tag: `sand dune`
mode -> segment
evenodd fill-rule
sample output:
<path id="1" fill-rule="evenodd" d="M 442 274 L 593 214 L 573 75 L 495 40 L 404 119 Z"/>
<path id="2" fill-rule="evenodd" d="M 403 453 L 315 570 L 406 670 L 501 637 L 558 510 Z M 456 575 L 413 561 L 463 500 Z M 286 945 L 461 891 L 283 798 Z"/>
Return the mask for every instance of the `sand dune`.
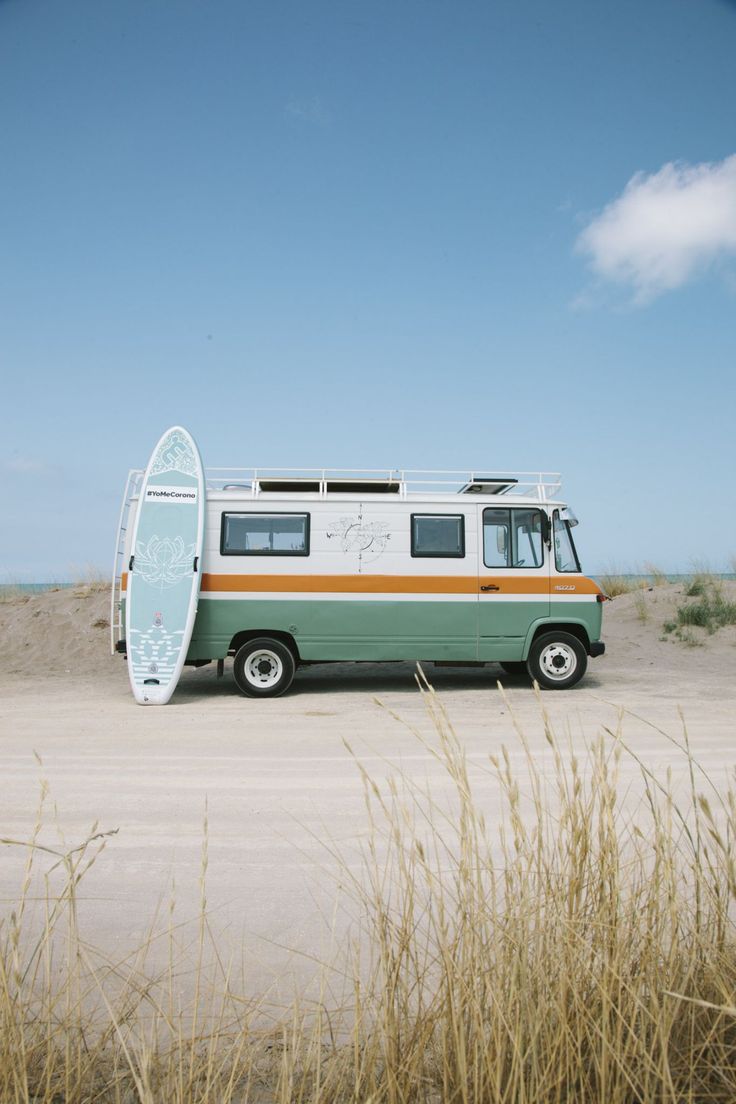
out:
<path id="1" fill-rule="evenodd" d="M 110 673 L 109 634 L 110 590 L 96 585 L 53 590 L 34 595 L 9 597 L 0 603 L 0 676 L 22 676 L 77 675 L 85 677 Z"/>

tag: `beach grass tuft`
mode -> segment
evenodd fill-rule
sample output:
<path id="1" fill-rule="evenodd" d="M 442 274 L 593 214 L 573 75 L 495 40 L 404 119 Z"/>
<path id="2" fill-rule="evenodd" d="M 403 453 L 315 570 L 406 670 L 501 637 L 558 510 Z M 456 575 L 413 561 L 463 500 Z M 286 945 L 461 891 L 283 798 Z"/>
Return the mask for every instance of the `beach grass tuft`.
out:
<path id="1" fill-rule="evenodd" d="M 610 598 L 614 598 L 624 594 L 628 594 L 637 589 L 643 584 L 637 576 L 623 572 L 614 566 L 608 566 L 598 578 L 598 582 L 606 595 Z"/>
<path id="2" fill-rule="evenodd" d="M 646 623 L 649 619 L 649 607 L 644 593 L 641 589 L 634 593 L 634 606 L 638 620 L 642 623 Z"/>
<path id="3" fill-rule="evenodd" d="M 599 583 L 604 593 L 610 598 L 614 598 L 626 593 L 630 593 L 635 587 L 633 581 L 629 578 L 623 575 L 611 572 L 606 572 L 599 577 Z"/>
<path id="4" fill-rule="evenodd" d="M 621 595 L 666 585 L 669 581 L 666 573 L 655 564 L 647 562 L 635 573 L 624 572 L 616 567 L 607 568 L 598 580 L 604 592 L 608 597 L 613 598 Z"/>
<path id="5" fill-rule="evenodd" d="M 722 578 L 701 568 L 695 572 L 685 585 L 684 595 L 687 600 L 679 605 L 676 610 L 676 620 L 666 622 L 663 627 L 666 634 L 672 634 L 682 642 L 691 646 L 703 643 L 704 637 L 698 637 L 693 633 L 692 629 L 700 629 L 707 635 L 713 635 L 720 629 L 730 625 L 736 625 L 736 603 L 725 596 Z"/>
<path id="6" fill-rule="evenodd" d="M 0 588 L 0 603 L 8 603 L 22 601 L 27 601 L 30 597 L 28 593 L 22 586 L 13 584 L 3 584 Z"/>
<path id="7" fill-rule="evenodd" d="M 644 564 L 644 572 L 647 577 L 647 584 L 655 587 L 665 586 L 669 581 L 667 573 L 654 563 L 648 562 Z"/>

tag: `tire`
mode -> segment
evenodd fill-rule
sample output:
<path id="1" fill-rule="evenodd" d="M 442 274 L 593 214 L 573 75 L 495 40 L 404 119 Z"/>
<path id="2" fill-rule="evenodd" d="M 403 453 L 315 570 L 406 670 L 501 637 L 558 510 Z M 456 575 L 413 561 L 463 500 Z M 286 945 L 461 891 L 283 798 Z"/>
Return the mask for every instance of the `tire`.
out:
<path id="1" fill-rule="evenodd" d="M 531 676 L 542 688 L 560 690 L 569 689 L 581 680 L 587 668 L 587 655 L 584 647 L 577 637 L 565 632 L 550 632 L 535 638 L 529 653 L 528 669 Z"/>
<path id="2" fill-rule="evenodd" d="M 290 649 L 280 641 L 265 636 L 248 641 L 239 649 L 234 658 L 233 673 L 236 685 L 242 694 L 249 697 L 275 697 L 284 693 L 292 683 L 296 668 L 295 658 Z"/>
<path id="3" fill-rule="evenodd" d="M 513 676 L 522 675 L 528 676 L 528 667 L 526 662 L 522 661 L 506 661 L 499 664 L 506 673 Z"/>

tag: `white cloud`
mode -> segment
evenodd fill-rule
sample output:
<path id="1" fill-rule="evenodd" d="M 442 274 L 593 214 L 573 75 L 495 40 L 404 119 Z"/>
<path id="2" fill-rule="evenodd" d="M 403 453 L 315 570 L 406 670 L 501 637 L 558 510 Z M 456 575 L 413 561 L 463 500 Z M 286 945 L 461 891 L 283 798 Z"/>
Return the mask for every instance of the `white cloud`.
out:
<path id="1" fill-rule="evenodd" d="M 577 239 L 575 250 L 588 257 L 591 269 L 601 278 L 634 288 L 635 302 L 644 303 L 665 292 L 679 287 L 702 272 L 717 259 L 736 251 L 736 154 L 720 162 L 696 164 L 669 163 L 653 174 L 637 173 L 628 183 L 622 194 L 593 219 Z"/>

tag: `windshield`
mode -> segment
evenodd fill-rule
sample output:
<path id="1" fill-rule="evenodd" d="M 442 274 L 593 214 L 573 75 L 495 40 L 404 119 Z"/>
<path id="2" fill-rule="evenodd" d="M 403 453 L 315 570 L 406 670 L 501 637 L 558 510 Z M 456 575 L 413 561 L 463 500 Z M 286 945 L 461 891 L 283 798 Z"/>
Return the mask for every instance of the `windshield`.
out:
<path id="1" fill-rule="evenodd" d="M 556 510 L 553 517 L 553 523 L 555 562 L 557 571 L 562 573 L 571 572 L 580 572 L 580 567 L 571 532 L 569 523 L 560 519 L 560 513 Z"/>

